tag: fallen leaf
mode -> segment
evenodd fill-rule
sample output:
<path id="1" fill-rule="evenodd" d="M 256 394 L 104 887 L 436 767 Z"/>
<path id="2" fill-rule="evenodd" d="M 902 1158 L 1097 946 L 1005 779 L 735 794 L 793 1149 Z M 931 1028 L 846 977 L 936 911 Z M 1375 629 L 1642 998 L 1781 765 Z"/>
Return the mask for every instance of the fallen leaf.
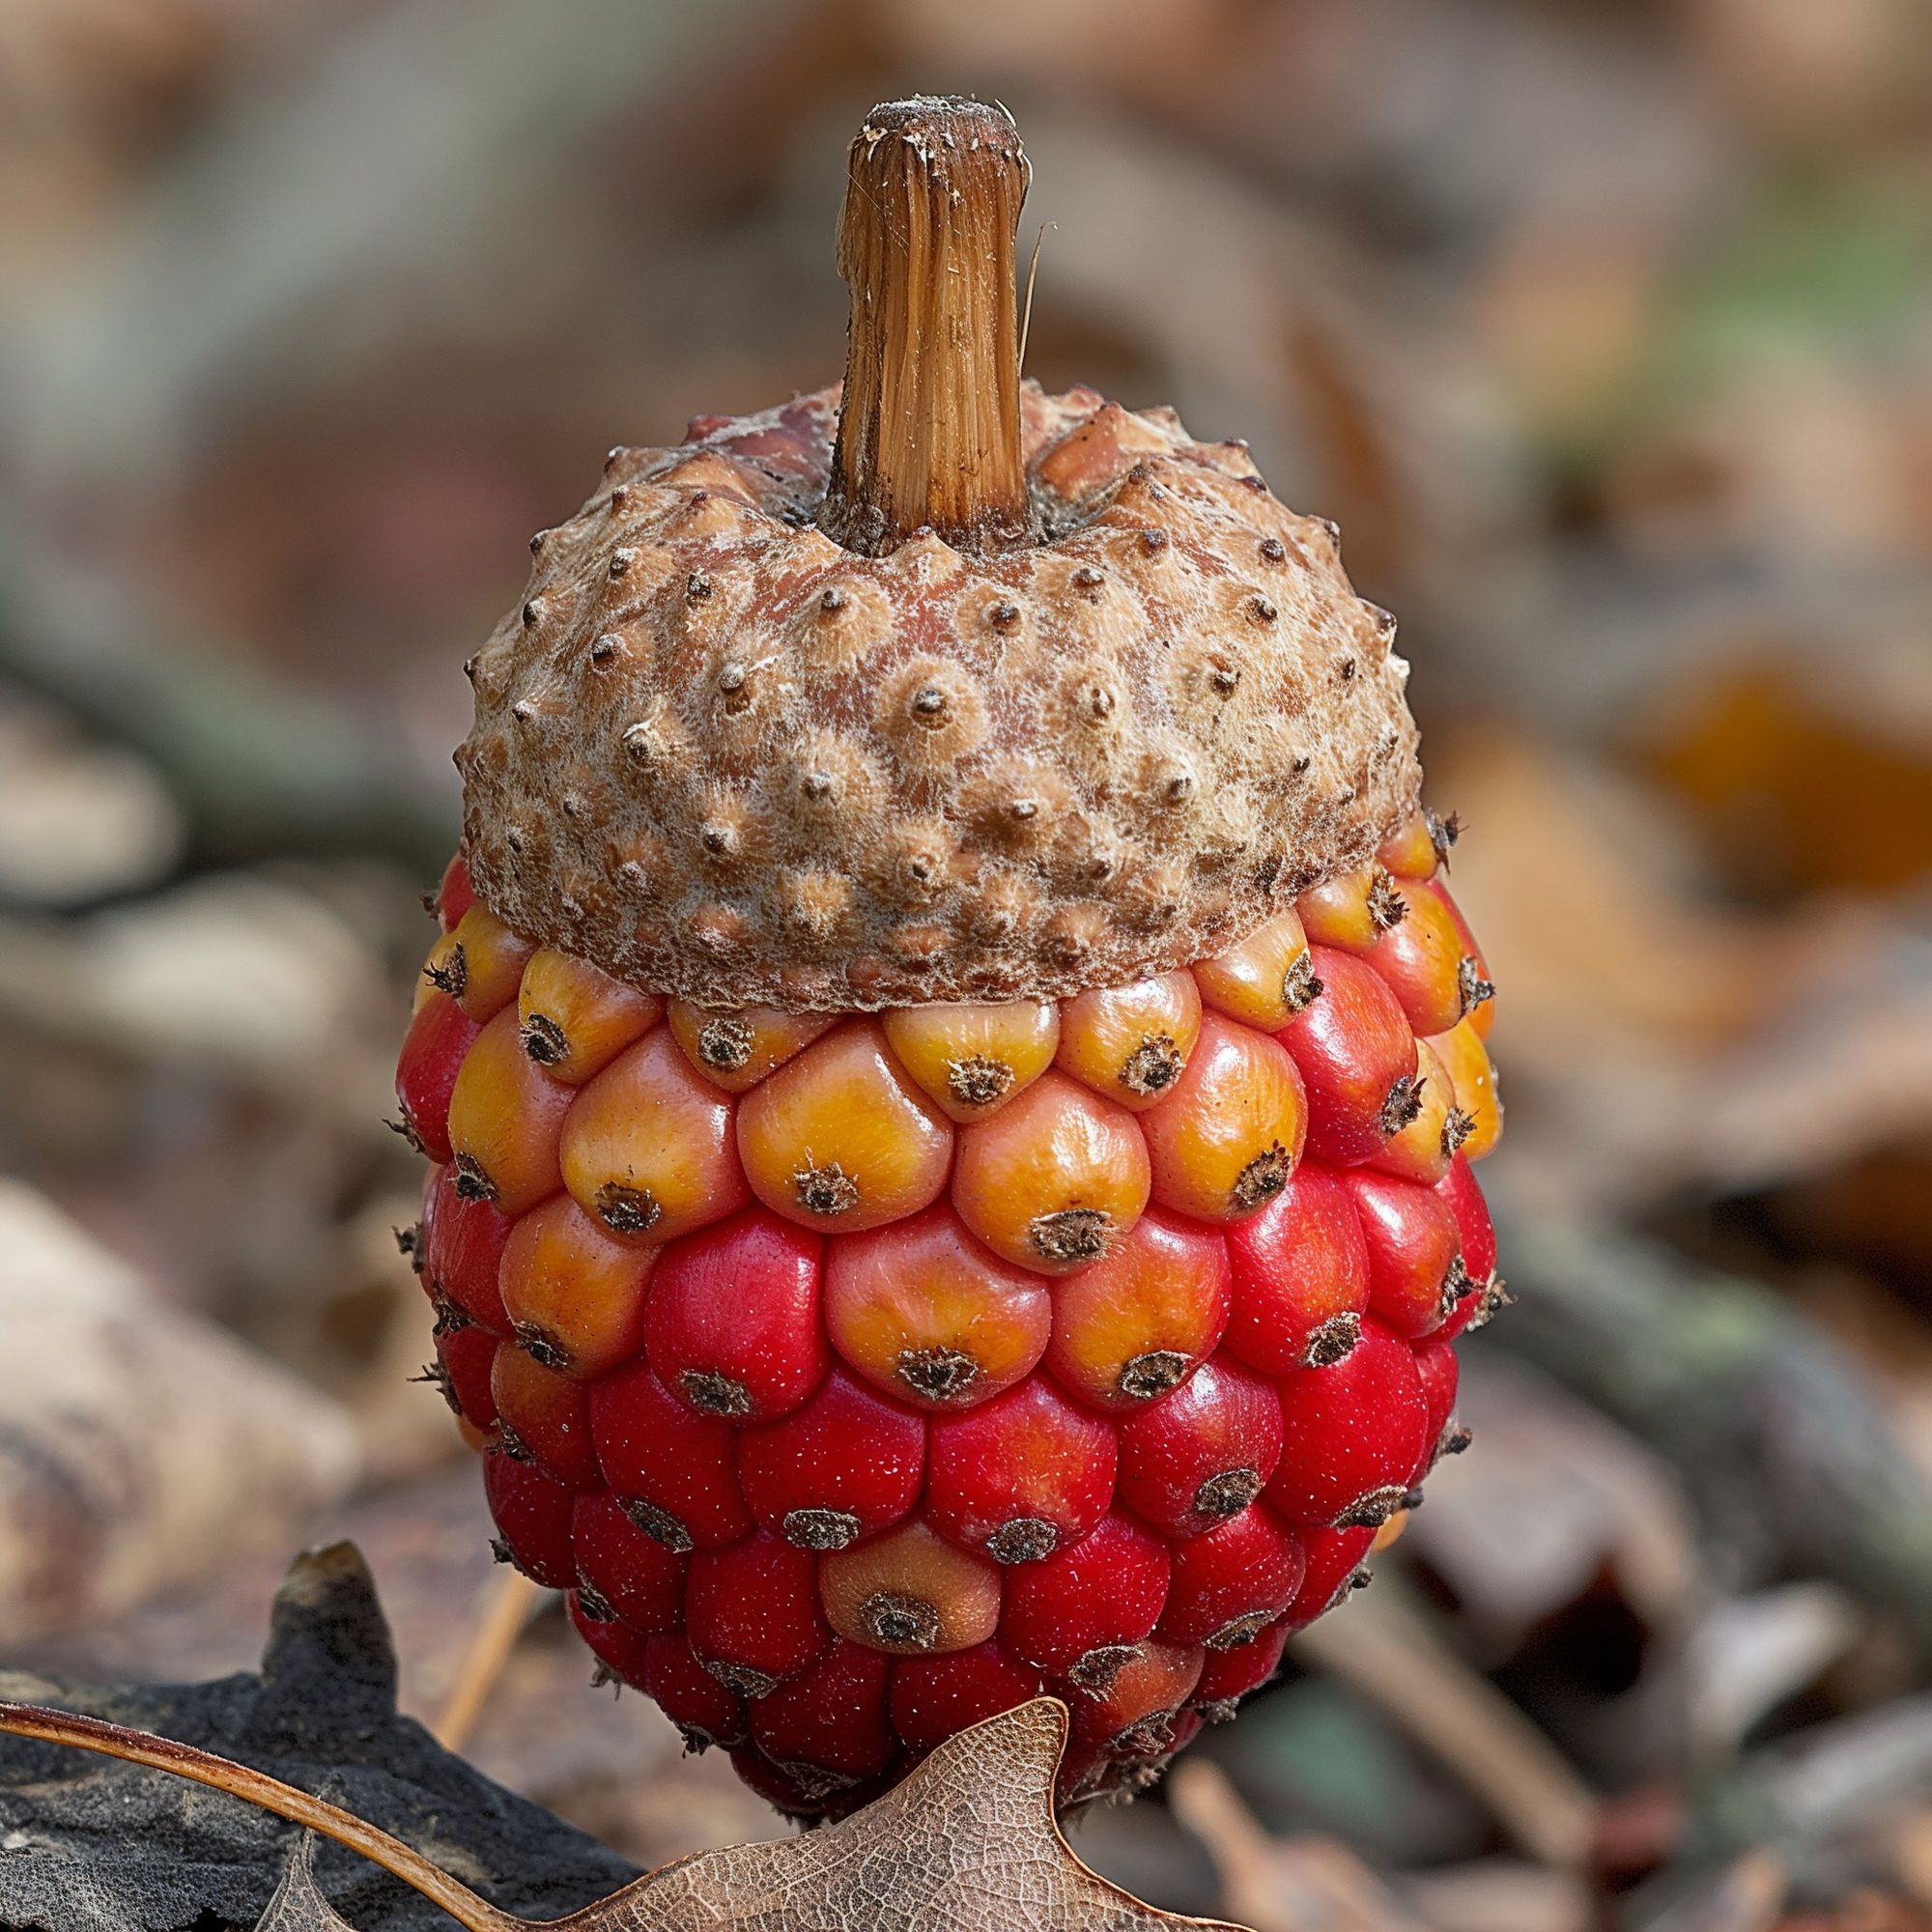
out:
<path id="1" fill-rule="evenodd" d="M 242 1799 L 361 1853 L 473 1932 L 528 1932 L 540 1925 L 584 1932 L 674 1932 L 729 1926 L 743 1932 L 804 1932 L 864 1924 L 873 1932 L 908 1932 L 939 1921 L 968 1932 L 1018 1924 L 1048 1932 L 1126 1932 L 1133 1927 L 1216 1927 L 1219 1922 L 1167 1914 L 1135 1899 L 1081 1863 L 1057 1829 L 1053 1787 L 1067 1730 L 1067 1709 L 1053 1698 L 1038 1698 L 957 1734 L 937 1748 L 894 1790 L 838 1825 L 782 1840 L 703 1853 L 663 1868 L 563 1919 L 530 1920 L 497 1909 L 412 1847 L 350 1812 L 252 1768 L 149 1733 L 44 1707 L 0 1702 L 0 1730 L 149 1766 Z"/>
<path id="2" fill-rule="evenodd" d="M 639 1867 L 438 1747 L 421 1725 L 396 1714 L 397 1662 L 366 1566 L 353 1545 L 299 1556 L 280 1588 L 259 1674 L 234 1670 L 232 1659 L 212 1659 L 213 1681 L 95 1687 L 0 1669 L 0 1697 L 85 1712 L 113 1724 L 169 1736 L 315 1790 L 419 1844 L 502 1906 L 539 1919 L 576 1910 L 635 1879 Z M 0 1925 L 57 1925 L 61 1932 L 173 1932 L 184 1925 L 252 1928 L 270 1900 L 295 1833 L 276 1817 L 177 1778 L 156 1777 L 135 1766 L 0 1736 Z M 331 1844 L 318 1856 L 319 1883 L 357 1932 L 450 1932 L 447 1919 L 410 1889 Z"/>
<path id="3" fill-rule="evenodd" d="M 242 1549 L 287 1539 L 314 1509 L 342 1495 L 355 1473 L 351 1423 L 336 1406 L 214 1326 L 165 1306 L 139 1274 L 26 1185 L 0 1181 L 0 1319 L 14 1362 L 35 1365 L 0 1384 L 0 1637 L 14 1640 L 125 1608 L 156 1591 L 185 1583 Z"/>
<path id="4" fill-rule="evenodd" d="M 298 1836 L 282 1879 L 255 1928 L 255 1932 L 355 1932 L 321 1892 L 314 1876 L 315 1833 L 305 1831 Z"/>
<path id="5" fill-rule="evenodd" d="M 365 1819 L 259 1768 L 122 1723 L 28 1703 L 0 1703 L 0 1732 L 100 1753 L 235 1796 L 357 1851 L 473 1932 L 523 1932 L 539 1923 L 586 1932 L 667 1932 L 725 1925 L 749 1932 L 806 1932 L 863 1924 L 876 1932 L 944 1923 L 966 1932 L 1021 1924 L 1044 1932 L 1126 1932 L 1126 1928 L 1208 1926 L 1149 1907 L 1087 1868 L 1071 1852 L 1054 1820 L 1054 1781 L 1068 1727 L 1065 1706 L 1043 1697 L 964 1731 L 937 1748 L 897 1787 L 838 1825 L 784 1840 L 702 1853 L 667 1866 L 561 1919 L 526 1919 L 490 1903 L 420 1850 Z M 262 1704 L 277 1704 L 284 1728 L 309 1724 L 324 1737 L 350 1704 L 352 1729 L 393 1719 L 394 1667 L 359 1558 L 349 1545 L 297 1563 L 277 1614 L 298 1627 L 302 1609 L 329 1604 L 309 1638 L 363 1658 L 344 1688 L 296 1673 L 279 1686 L 266 1671 Z M 282 1884 L 293 1916 L 276 1932 L 329 1932 L 333 1919 L 314 1918 L 315 1888 L 293 1875 Z M 42 1755 L 10 1810 L 34 1830 L 48 1783 Z M 448 1821 L 432 1811 L 414 1824 L 449 1859 Z M 437 1751 L 437 1763 L 480 1783 L 458 1760 Z M 0 1919 L 14 1912 L 0 1864 Z M 239 1732 L 244 1742 L 263 1730 L 261 1710 Z M 113 1816 L 97 1805 L 97 1834 Z M 463 1868 L 488 1867 L 471 1855 Z"/>

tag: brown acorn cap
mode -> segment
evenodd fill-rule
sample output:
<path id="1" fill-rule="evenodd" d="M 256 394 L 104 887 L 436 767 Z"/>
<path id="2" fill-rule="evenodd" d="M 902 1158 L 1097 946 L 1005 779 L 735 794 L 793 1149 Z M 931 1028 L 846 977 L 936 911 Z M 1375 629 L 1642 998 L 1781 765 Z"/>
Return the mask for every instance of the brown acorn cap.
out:
<path id="1" fill-rule="evenodd" d="M 1132 412 L 1082 387 L 1055 397 L 1018 380 L 1013 252 L 1027 166 L 1005 110 L 925 99 L 877 108 L 854 144 L 839 259 L 854 298 L 846 384 L 821 391 L 753 416 L 696 418 L 680 446 L 612 451 L 602 487 L 571 521 L 537 535 L 527 593 L 471 662 L 476 724 L 462 749 L 466 849 L 478 895 L 508 925 L 639 984 L 714 1007 L 865 1009 L 939 1000 L 1053 998 L 1158 972 L 1224 949 L 1315 883 L 1359 864 L 1417 805 L 1421 777 L 1391 618 L 1351 592 L 1329 523 L 1293 513 L 1269 495 L 1241 443 L 1197 444 L 1169 409 Z"/>

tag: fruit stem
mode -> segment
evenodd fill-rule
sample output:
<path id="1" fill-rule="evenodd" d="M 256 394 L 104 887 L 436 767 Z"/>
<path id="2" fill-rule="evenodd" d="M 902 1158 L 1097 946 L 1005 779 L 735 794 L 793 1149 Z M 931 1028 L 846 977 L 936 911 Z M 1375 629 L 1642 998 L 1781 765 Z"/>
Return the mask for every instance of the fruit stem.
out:
<path id="1" fill-rule="evenodd" d="M 842 408 L 821 527 L 846 548 L 865 554 L 882 554 L 923 526 L 959 548 L 988 552 L 1028 542 L 1034 533 L 1020 440 L 1019 353 L 1015 298 L 1017 229 L 1031 173 L 1011 116 L 1003 108 L 961 98 L 920 97 L 875 106 L 853 143 L 837 253 L 852 299 Z"/>

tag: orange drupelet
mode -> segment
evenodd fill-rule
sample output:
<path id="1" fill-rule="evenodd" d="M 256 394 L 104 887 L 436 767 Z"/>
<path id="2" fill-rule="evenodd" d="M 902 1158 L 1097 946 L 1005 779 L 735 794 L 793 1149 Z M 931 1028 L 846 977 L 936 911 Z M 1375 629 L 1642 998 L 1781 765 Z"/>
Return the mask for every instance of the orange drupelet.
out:
<path id="1" fill-rule="evenodd" d="M 1493 1264 L 1488 1248 L 1463 1264 L 1447 1229 L 1471 1227 L 1466 1163 L 1494 1149 L 1503 1115 L 1484 1037 L 1492 1009 L 1487 970 L 1440 879 L 1445 822 L 1418 814 L 1363 867 L 1305 895 L 1213 960 L 1071 1000 L 896 1008 L 875 1017 L 714 1010 L 655 997 L 553 948 L 530 949 L 475 903 L 438 940 L 422 985 L 447 1018 L 412 1029 L 398 1074 L 412 1131 L 450 1159 L 441 1186 L 489 1227 L 440 1209 L 426 1220 L 418 1264 L 511 1329 L 464 1355 L 467 1440 L 490 1453 L 504 1550 L 554 1581 L 574 1549 L 578 1625 L 617 1673 L 668 1698 L 693 1739 L 725 1738 L 745 1774 L 800 1813 L 838 1816 L 957 1724 L 1045 1688 L 1074 1707 L 1064 1803 L 1140 1786 L 1199 1725 L 1268 1678 L 1284 1634 L 1316 1612 L 1299 1578 L 1406 1495 L 1427 1470 L 1410 1352 L 1453 1400 L 1450 1310 Z M 1406 1105 L 1367 1109 L 1342 1073 L 1402 1064 L 1389 998 L 1347 976 L 1373 969 L 1415 1037 Z M 1322 1021 L 1319 1094 L 1282 1043 L 1306 1016 Z M 827 1684 L 853 1704 L 850 1746 L 820 1720 Z M 768 1212 L 799 1232 L 761 1246 L 735 1234 Z M 807 1458 L 749 1449 L 757 1430 Z M 1357 1224 L 1383 1198 L 1416 1209 Z M 1416 1307 L 1399 1329 L 1363 1314 Z M 683 1297 L 650 1316 L 661 1278 Z M 729 1249 L 731 1291 L 707 1288 Z"/>

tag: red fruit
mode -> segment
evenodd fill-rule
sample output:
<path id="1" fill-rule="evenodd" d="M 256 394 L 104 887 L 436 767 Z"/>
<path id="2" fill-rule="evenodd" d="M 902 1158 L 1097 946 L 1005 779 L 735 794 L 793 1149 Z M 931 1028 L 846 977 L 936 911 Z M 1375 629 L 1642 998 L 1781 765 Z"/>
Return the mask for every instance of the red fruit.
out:
<path id="1" fill-rule="evenodd" d="M 749 1717 L 745 1700 L 719 1682 L 698 1659 L 687 1638 L 680 1634 L 655 1634 L 646 1639 L 643 1688 L 682 1733 L 688 1749 L 701 1751 L 713 1745 L 733 1749 L 749 1738 Z"/>
<path id="2" fill-rule="evenodd" d="M 1433 1340 L 1415 1349 L 1415 1357 L 1428 1412 L 1427 1460 L 1432 1461 L 1439 1453 L 1453 1418 L 1460 1378 L 1459 1365 L 1454 1348 L 1447 1340 Z"/>
<path id="3" fill-rule="evenodd" d="M 1106 1757 L 1136 1762 L 1157 1760 L 1177 1749 L 1177 1722 L 1201 1675 L 1207 1655 L 1201 1647 L 1151 1641 L 1124 1662 L 1107 1684 L 1093 1694 L 1077 1697 L 1072 1704 L 1072 1741 L 1095 1747 Z"/>
<path id="4" fill-rule="evenodd" d="M 1279 1667 L 1291 1631 L 1286 1617 L 1271 1623 L 1244 1643 L 1217 1650 L 1209 1648 L 1193 1693 L 1194 1704 L 1209 1721 L 1224 1721 L 1235 1716 L 1235 1702 L 1270 1681 Z M 1327 1536 L 1338 1532 L 1317 1532 Z"/>
<path id="5" fill-rule="evenodd" d="M 603 1379 L 590 1391 L 592 1433 L 605 1477 L 638 1525 L 676 1551 L 733 1544 L 752 1530 L 753 1523 L 740 1494 L 734 1472 L 735 1433 L 726 1424 L 699 1415 L 665 1389 L 647 1363 L 639 1361 Z"/>
<path id="6" fill-rule="evenodd" d="M 433 949 L 423 970 L 425 981 L 453 998 L 472 1019 L 483 1024 L 515 1000 L 526 965 L 536 949 L 478 903 L 469 906 L 455 928 Z"/>
<path id="7" fill-rule="evenodd" d="M 1466 1158 L 1458 1158 L 1452 1165 L 1449 1173 L 1436 1188 L 1437 1194 L 1449 1204 L 1456 1218 L 1464 1265 L 1477 1283 L 1487 1282 L 1496 1269 L 1497 1253 L 1494 1230 L 1481 1188 Z"/>
<path id="8" fill-rule="evenodd" d="M 984 1552 L 1006 1565 L 1036 1561 L 1087 1534 L 1106 1512 L 1113 1493 L 1116 1451 L 1114 1433 L 1101 1419 L 1078 1409 L 1037 1376 L 964 1415 L 934 1418 L 931 1430 L 926 1514 L 936 1529 L 962 1548 Z"/>
<path id="9" fill-rule="evenodd" d="M 581 1379 L 595 1378 L 636 1353 L 643 1339 L 647 1309 L 647 1286 L 657 1255 L 621 1242 L 606 1232 L 568 1196 L 559 1194 L 516 1221 L 505 1245 L 499 1272 L 503 1305 L 518 1339 L 540 1362 Z"/>
<path id="10" fill-rule="evenodd" d="M 1285 1628 L 1291 1632 L 1306 1627 L 1328 1610 L 1359 1582 L 1368 1580 L 1363 1561 L 1370 1553 L 1378 1532 L 1375 1527 L 1355 1526 L 1340 1528 L 1306 1528 L 1303 1533 L 1305 1564 L 1301 1584 L 1285 1619 Z"/>
<path id="11" fill-rule="evenodd" d="M 1204 1363 L 1179 1389 L 1125 1417 L 1119 1426 L 1119 1499 L 1153 1528 L 1172 1538 L 1194 1538 L 1246 1510 L 1273 1473 L 1281 1450 L 1282 1424 L 1279 1401 L 1270 1385 L 1221 1356 Z"/>
<path id="12" fill-rule="evenodd" d="M 1009 1099 L 995 1114 L 960 1130 L 952 1191 L 957 1211 L 978 1237 L 1011 1264 L 1050 1274 L 1070 1273 L 1091 1265 L 1119 1246 L 1147 1205 L 1151 1183 L 1146 1143 L 1132 1112 L 1052 1070 Z"/>
<path id="13" fill-rule="evenodd" d="M 1177 1544 L 1172 1551 L 1172 1578 L 1157 1634 L 1172 1644 L 1205 1644 L 1211 1650 L 1233 1649 L 1250 1640 L 1287 1610 L 1299 1589 L 1305 1559 L 1299 1537 L 1264 1503 L 1258 1502 L 1205 1533 Z"/>
<path id="14" fill-rule="evenodd" d="M 1086 1538 L 1040 1560 L 1008 1570 L 1000 1638 L 1020 1658 L 1090 1690 L 1103 1688 L 1153 1632 L 1165 1602 L 1171 1566 L 1167 1548 L 1148 1530 L 1117 1511 L 1104 1519 Z"/>
<path id="15" fill-rule="evenodd" d="M 882 1777 L 844 1784 L 811 1773 L 810 1767 L 801 1767 L 801 1776 L 776 1764 L 760 1750 L 753 1747 L 733 1750 L 729 1755 L 739 1779 L 783 1816 L 806 1826 L 842 1817 L 880 1795 L 889 1781 Z"/>
<path id="16" fill-rule="evenodd" d="M 955 1213 L 942 1205 L 882 1230 L 832 1239 L 827 1259 L 824 1293 L 825 1319 L 832 1346 L 850 1367 L 886 1393 L 926 1407 L 964 1407 L 990 1398 L 1032 1371 L 1047 1345 L 1054 1314 L 1044 1280 L 999 1259 L 971 1236 Z"/>
<path id="17" fill-rule="evenodd" d="M 451 1160 L 449 1126 L 450 1105 L 460 1070 L 481 1029 L 449 996 L 436 991 L 417 1008 L 405 1037 L 396 1071 L 396 1092 L 403 1118 L 412 1137 L 429 1159 L 441 1164 Z"/>
<path id="18" fill-rule="evenodd" d="M 440 928 L 445 932 L 452 931 L 476 899 L 465 857 L 459 852 L 450 859 L 441 877 L 435 898 L 435 910 Z"/>
<path id="19" fill-rule="evenodd" d="M 1481 950 L 1449 891 L 1438 882 L 1435 888 L 1462 939 L 1464 955 L 1460 968 L 1460 978 L 1465 1013 L 1480 1038 L 1487 1040 L 1492 1029 L 1495 1010 L 1495 987 Z"/>
<path id="20" fill-rule="evenodd" d="M 518 989 L 519 1034 L 526 1055 L 561 1083 L 575 1087 L 584 1083 L 657 1023 L 663 1012 L 663 1001 L 627 986 L 588 963 L 548 947 L 535 952 L 526 965 Z"/>
<path id="21" fill-rule="evenodd" d="M 516 1343 L 505 1341 L 497 1346 L 491 1375 L 491 1387 L 504 1446 L 524 1450 L 575 1491 L 600 1487 L 602 1478 L 590 1430 L 587 1393 L 582 1383 L 538 1361 Z"/>
<path id="22" fill-rule="evenodd" d="M 528 1577 L 547 1588 L 567 1589 L 577 1582 L 572 1551 L 572 1517 L 576 1492 L 538 1463 L 514 1455 L 500 1444 L 492 1444 L 482 1456 L 485 1492 L 498 1533 L 497 1544 L 499 1558 L 513 1562 Z"/>
<path id="23" fill-rule="evenodd" d="M 1371 966 L 1353 955 L 1317 945 L 1309 952 L 1321 990 L 1275 1034 L 1300 1070 L 1308 1105 L 1307 1154 L 1313 1159 L 1351 1166 L 1375 1158 L 1388 1138 L 1414 1118 L 1417 1059 L 1414 1037 L 1396 999 Z"/>
<path id="24" fill-rule="evenodd" d="M 762 1754 L 813 1798 L 847 1789 L 888 1769 L 899 1749 L 887 1711 L 893 1661 L 879 1651 L 840 1639 L 803 1675 L 755 1700 L 751 1711 L 752 1735 Z"/>
<path id="25" fill-rule="evenodd" d="M 603 1604 L 594 1591 L 571 1590 L 565 1600 L 571 1623 L 581 1638 L 598 1660 L 602 1669 L 619 1682 L 641 1689 L 647 1670 L 647 1636 L 625 1623 L 600 1615 Z"/>
<path id="26" fill-rule="evenodd" d="M 1231 1294 L 1227 1248 L 1218 1232 L 1151 1209 L 1106 1257 L 1056 1288 L 1045 1366 L 1061 1385 L 1094 1406 L 1119 1410 L 1149 1401 L 1178 1385 L 1216 1346 L 1227 1324 Z"/>
<path id="27" fill-rule="evenodd" d="M 898 1655 L 971 1649 L 991 1636 L 1002 1616 L 1000 1567 L 985 1557 L 958 1549 L 941 1539 L 927 1524 L 915 1519 L 864 1543 L 820 1559 L 819 1595 L 834 1629 L 845 1638 Z"/>
<path id="28" fill-rule="evenodd" d="M 1228 1349 L 1249 1366 L 1272 1377 L 1340 1359 L 1354 1347 L 1369 1301 L 1369 1256 L 1353 1203 L 1344 1179 L 1332 1171 L 1304 1162 L 1275 1201 L 1227 1233 L 1232 1274 L 1232 1306 L 1226 1340 Z"/>
<path id="29" fill-rule="evenodd" d="M 759 1208 L 718 1228 L 687 1236 L 663 1251 L 646 1316 L 645 1347 L 660 1380 L 701 1414 L 731 1421 L 770 1421 L 800 1406 L 822 1379 L 829 1365 L 819 1308 L 821 1239 Z"/>
<path id="30" fill-rule="evenodd" d="M 762 1527 L 808 1550 L 835 1550 L 885 1528 L 908 1515 L 919 1501 L 926 1456 L 926 1428 L 922 1416 L 880 1398 L 836 1366 L 807 1404 L 781 1422 L 742 1433 L 737 1449 L 737 1477 L 742 1495 Z"/>
<path id="31" fill-rule="evenodd" d="M 1400 1508 L 1427 1445 L 1427 1407 L 1412 1351 L 1404 1340 L 1373 1318 L 1364 1323 L 1361 1341 L 1346 1359 L 1331 1366 L 1295 1371 L 1278 1383 L 1284 1421 L 1283 1455 L 1264 1494 L 1275 1508 L 1294 1522 L 1341 1527 L 1378 1526 Z"/>
<path id="32" fill-rule="evenodd" d="M 572 1548 L 581 1598 L 601 1617 L 606 1609 L 638 1633 L 675 1632 L 681 1624 L 689 1560 L 639 1529 L 625 1512 L 618 1498 L 606 1490 L 578 1496 L 573 1515 Z"/>
<path id="33" fill-rule="evenodd" d="M 619 1055 L 577 1092 L 563 1127 L 560 1149 L 562 1178 L 573 1197 L 616 1236 L 642 1243 L 662 1243 L 740 1211 L 752 1199 L 738 1157 L 734 1133 L 735 1101 L 694 1072 L 668 1028 L 659 1026 Z M 549 1083 L 568 1098 L 571 1089 Z"/>
<path id="34" fill-rule="evenodd" d="M 514 1009 L 506 1008 L 485 1026 L 463 1062 L 449 1104 L 449 1140 L 455 1163 L 457 1188 L 467 1198 L 490 1200 L 507 1216 L 521 1216 L 562 1186 L 558 1156 L 559 1137 L 573 1091 L 552 1080 L 523 1052 Z"/>
<path id="35" fill-rule="evenodd" d="M 1371 1313 L 1410 1341 L 1437 1331 L 1472 1285 L 1461 1259 L 1459 1231 L 1453 1210 L 1435 1189 L 1379 1173 L 1357 1171 L 1348 1177 L 1369 1256 Z"/>
<path id="36" fill-rule="evenodd" d="M 426 1192 L 417 1251 L 424 1287 L 434 1297 L 449 1302 L 484 1327 L 500 1336 L 510 1332 L 510 1319 L 503 1306 L 499 1278 L 501 1257 L 513 1224 L 487 1201 L 464 1198 L 452 1168 L 444 1167 L 433 1171 Z"/>
<path id="37" fill-rule="evenodd" d="M 1199 1039 L 1172 1089 L 1141 1118 L 1151 1165 L 1152 1200 L 1170 1211 L 1208 1222 L 1232 1221 L 1250 1213 L 1281 1193 L 1301 1154 L 1307 1129 L 1305 1095 L 1293 1061 L 1270 1037 L 1214 1013 L 1201 1020 Z"/>
<path id="38" fill-rule="evenodd" d="M 1407 910 L 1401 922 L 1382 932 L 1367 958 L 1399 1000 L 1412 1032 L 1418 1036 L 1435 1035 L 1452 1027 L 1464 1015 L 1464 997 L 1461 969 L 1465 953 L 1461 929 L 1438 887 L 1427 881 L 1406 879 L 1399 883 Z"/>
<path id="39" fill-rule="evenodd" d="M 928 1206 L 944 1190 L 952 1157 L 953 1127 L 901 1069 L 876 1021 L 858 1019 L 845 1022 L 750 1090 L 738 1110 L 737 1138 L 745 1173 L 757 1196 L 775 1212 L 815 1231 L 853 1233 L 889 1223 Z"/>
<path id="40" fill-rule="evenodd" d="M 1028 1701 L 1041 1691 L 1041 1672 L 1018 1660 L 998 1641 L 989 1641 L 969 1649 L 939 1655 L 901 1658 L 894 1664 L 890 1705 L 892 1725 L 905 1747 L 924 1751 L 960 1730 Z"/>
<path id="41" fill-rule="evenodd" d="M 727 1548 L 699 1550 L 691 1558 L 685 1624 L 694 1650 L 706 1668 L 725 1687 L 753 1700 L 766 1694 L 786 1679 L 800 1676 L 829 1649 L 833 1639 L 818 1604 L 813 1556 L 762 1530 Z"/>
<path id="42" fill-rule="evenodd" d="M 1151 1107 L 1172 1090 L 1194 1049 L 1201 1023 L 1201 995 L 1190 974 L 1179 971 L 1122 986 L 1091 989 L 1063 1004 L 1057 1063 L 1065 1073 L 1121 1105 L 1136 1111 Z"/>
<path id="43" fill-rule="evenodd" d="M 451 1310 L 440 1315 L 433 1333 L 442 1392 L 453 1411 L 486 1434 L 496 1428 L 497 1413 L 491 1377 L 498 1341 L 494 1335 L 460 1313 Z"/>
<path id="44" fill-rule="evenodd" d="M 1496 1268 L 1496 1237 L 1479 1186 L 1466 1162 L 1459 1159 L 1436 1191 L 1449 1203 L 1457 1220 L 1466 1279 L 1473 1285 L 1473 1291 L 1462 1296 L 1436 1338 L 1451 1341 L 1492 1318 L 1510 1299 Z"/>

